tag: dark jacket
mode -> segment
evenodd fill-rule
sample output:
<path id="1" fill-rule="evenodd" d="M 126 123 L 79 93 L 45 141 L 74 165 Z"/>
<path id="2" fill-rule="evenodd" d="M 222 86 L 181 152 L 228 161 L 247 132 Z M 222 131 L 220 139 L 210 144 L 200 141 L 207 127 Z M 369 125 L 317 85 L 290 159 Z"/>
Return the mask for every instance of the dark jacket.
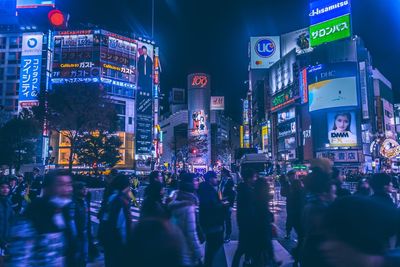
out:
<path id="1" fill-rule="evenodd" d="M 254 244 L 254 240 L 255 228 L 253 224 L 255 220 L 256 209 L 255 204 L 254 192 L 254 188 L 243 182 L 238 185 L 237 194 L 237 220 L 239 231 L 239 246 L 245 251 L 251 251 Z"/>
<path id="2" fill-rule="evenodd" d="M 224 207 L 222 201 L 218 198 L 218 193 L 214 187 L 207 182 L 204 182 L 199 185 L 198 195 L 200 203 L 199 212 L 200 220 L 200 224 L 205 234 L 218 232 L 223 231 L 224 215 Z"/>
<path id="3" fill-rule="evenodd" d="M 1 197 L 0 200 L 0 248 L 4 248 L 4 246 L 8 243 L 10 235 L 10 230 L 12 225 L 13 213 L 11 202 L 8 197 Z"/>
<path id="4" fill-rule="evenodd" d="M 305 192 L 303 188 L 293 183 L 290 187 L 289 193 L 287 197 L 287 220 L 289 220 L 291 225 L 295 228 L 296 233 L 299 235 L 302 229 L 301 228 L 302 213 L 304 208 L 305 202 Z"/>
<path id="5" fill-rule="evenodd" d="M 167 208 L 161 201 L 153 199 L 149 197 L 146 197 L 143 202 L 141 207 L 140 214 L 140 219 L 151 218 L 168 219 L 169 217 L 168 211 Z"/>
<path id="6" fill-rule="evenodd" d="M 151 88 L 146 88 L 146 86 L 151 85 L 151 80 L 153 69 L 153 63 L 150 57 L 151 56 L 147 56 L 146 61 L 143 55 L 142 54 L 139 58 L 137 67 L 138 69 L 138 76 L 139 74 L 138 81 L 138 86 L 143 88 L 144 89 L 149 89 Z M 146 75 L 145 72 L 145 67 L 146 69 Z"/>

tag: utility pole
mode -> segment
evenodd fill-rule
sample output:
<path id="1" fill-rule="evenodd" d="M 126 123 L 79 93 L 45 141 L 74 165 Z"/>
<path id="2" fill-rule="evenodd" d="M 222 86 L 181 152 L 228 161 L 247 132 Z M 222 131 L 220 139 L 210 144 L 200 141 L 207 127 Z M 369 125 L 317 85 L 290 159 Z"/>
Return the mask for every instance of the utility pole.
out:
<path id="1" fill-rule="evenodd" d="M 152 29 L 151 34 L 152 32 L 151 37 L 153 41 L 154 39 L 154 29 L 155 13 L 155 0 L 152 0 Z"/>

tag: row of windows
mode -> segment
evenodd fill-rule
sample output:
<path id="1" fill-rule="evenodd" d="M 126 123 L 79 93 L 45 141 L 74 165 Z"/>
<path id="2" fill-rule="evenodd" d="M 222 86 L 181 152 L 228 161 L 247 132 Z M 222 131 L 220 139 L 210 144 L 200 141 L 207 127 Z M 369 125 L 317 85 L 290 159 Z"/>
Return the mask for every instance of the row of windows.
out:
<path id="1" fill-rule="evenodd" d="M 8 64 L 20 64 L 21 62 L 21 52 L 9 52 L 8 55 Z M 0 64 L 5 64 L 6 62 L 6 53 L 0 53 Z"/>
<path id="2" fill-rule="evenodd" d="M 7 38 L 9 39 L 8 49 L 14 49 L 21 48 L 22 46 L 22 37 L 20 36 L 16 36 L 16 37 L 0 37 L 0 49 L 4 49 L 7 48 Z"/>

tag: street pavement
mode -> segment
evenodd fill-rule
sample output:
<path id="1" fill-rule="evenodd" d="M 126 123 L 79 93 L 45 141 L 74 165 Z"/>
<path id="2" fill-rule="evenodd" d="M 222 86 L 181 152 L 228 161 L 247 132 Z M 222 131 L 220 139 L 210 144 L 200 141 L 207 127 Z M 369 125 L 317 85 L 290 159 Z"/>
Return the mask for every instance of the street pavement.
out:
<path id="1" fill-rule="evenodd" d="M 278 237 L 273 242 L 276 259 L 282 262 L 281 266 L 286 267 L 290 266 L 293 262 L 292 258 L 289 252 L 296 246 L 296 237 L 293 233 L 291 240 L 284 239 L 285 233 L 285 222 L 286 218 L 285 201 L 276 196 L 271 203 L 271 210 L 274 214 L 275 218 L 275 224 L 277 228 Z M 217 255 L 214 264 L 215 267 L 230 267 L 233 259 L 234 254 L 238 244 L 238 230 L 236 220 L 236 211 L 234 207 L 232 214 L 232 223 L 233 229 L 230 242 L 225 244 L 222 250 Z M 101 203 L 100 201 L 93 201 L 91 204 L 91 216 L 94 227 L 95 233 L 99 222 L 97 216 Z M 132 220 L 135 224 L 139 220 L 140 212 L 139 208 L 135 207 L 131 208 Z M 104 266 L 104 259 L 102 255 L 95 262 L 88 265 L 90 267 L 99 267 Z"/>

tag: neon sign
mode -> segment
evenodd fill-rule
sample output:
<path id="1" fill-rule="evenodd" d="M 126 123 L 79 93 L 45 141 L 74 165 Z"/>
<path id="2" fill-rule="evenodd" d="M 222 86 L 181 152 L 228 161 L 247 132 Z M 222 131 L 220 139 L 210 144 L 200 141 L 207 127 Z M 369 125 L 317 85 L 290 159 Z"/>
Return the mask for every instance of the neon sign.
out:
<path id="1" fill-rule="evenodd" d="M 380 149 L 380 153 L 383 157 L 388 158 L 392 158 L 396 157 L 400 155 L 400 146 L 398 142 L 392 139 L 386 139 L 382 144 Z"/>
<path id="2" fill-rule="evenodd" d="M 204 75 L 195 75 L 192 79 L 192 86 L 195 87 L 203 88 L 207 86 L 208 82 L 208 77 Z"/>

